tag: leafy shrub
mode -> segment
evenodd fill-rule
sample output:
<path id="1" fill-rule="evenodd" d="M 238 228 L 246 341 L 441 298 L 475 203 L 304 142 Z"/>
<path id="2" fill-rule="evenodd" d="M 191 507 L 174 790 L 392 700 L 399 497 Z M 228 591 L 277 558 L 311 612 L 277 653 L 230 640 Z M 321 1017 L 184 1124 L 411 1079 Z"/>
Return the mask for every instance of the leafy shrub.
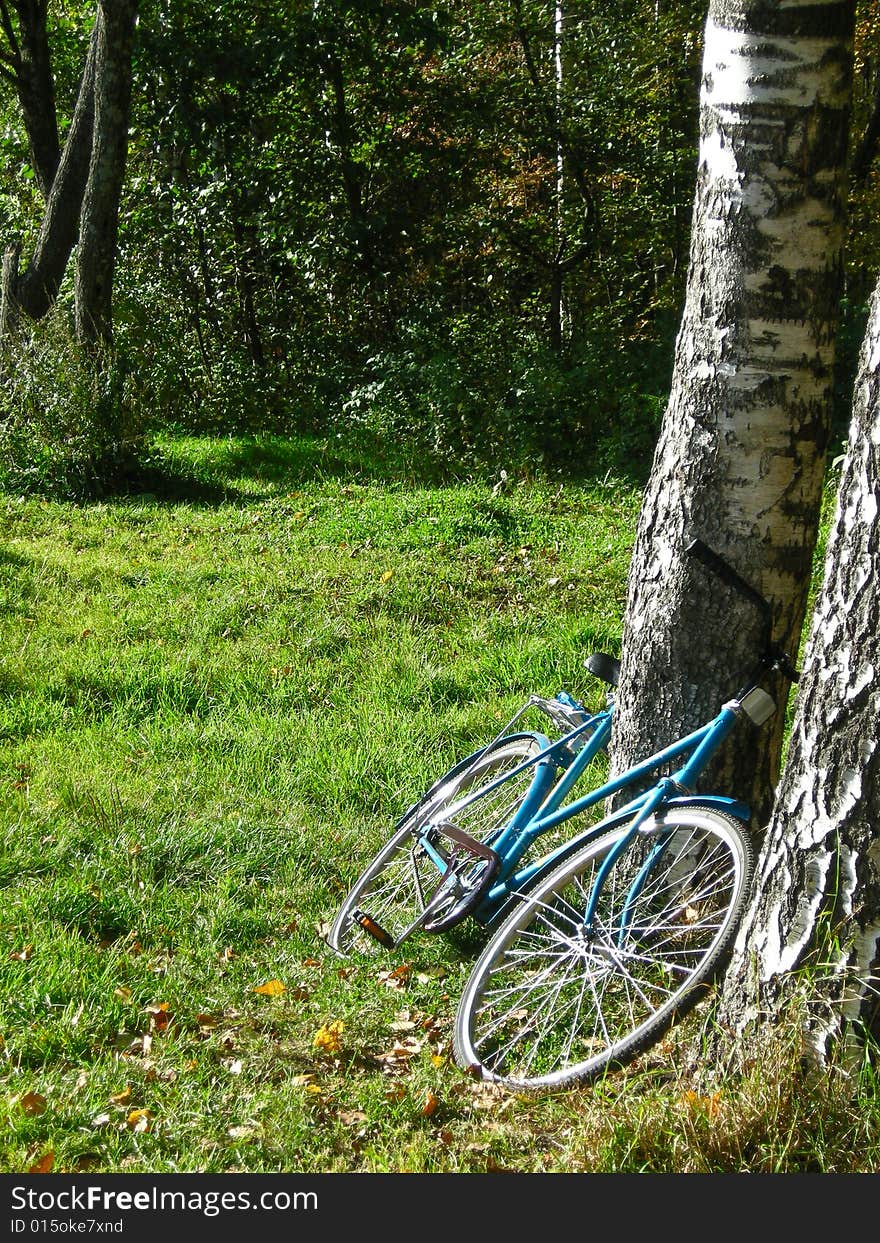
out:
<path id="1" fill-rule="evenodd" d="M 400 346 L 373 355 L 365 364 L 364 377 L 341 404 L 340 428 L 345 434 L 371 436 L 397 455 L 405 451 L 438 464 L 567 471 L 639 457 L 648 458 L 655 439 L 662 397 L 649 391 L 635 364 L 616 357 L 613 351 L 588 344 L 560 356 L 530 341 L 517 341 L 513 334 L 465 322 L 453 325 L 445 337 L 421 327 L 411 330 Z"/>
<path id="2" fill-rule="evenodd" d="M 28 338 L 18 337 L 3 344 L 0 361 L 3 386 L 0 395 L 0 485 L 7 489 L 80 499 L 102 494 L 121 485 L 132 468 L 148 418 L 150 400 L 123 356 L 106 357 L 98 361 L 84 353 L 71 336 L 59 314 L 31 327 Z"/>

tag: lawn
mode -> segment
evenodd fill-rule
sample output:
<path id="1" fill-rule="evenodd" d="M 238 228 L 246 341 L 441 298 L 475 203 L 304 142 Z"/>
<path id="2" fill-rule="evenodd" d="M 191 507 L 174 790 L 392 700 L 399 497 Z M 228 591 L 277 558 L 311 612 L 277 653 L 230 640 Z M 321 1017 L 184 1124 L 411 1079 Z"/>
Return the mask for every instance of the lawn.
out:
<path id="1" fill-rule="evenodd" d="M 478 940 L 473 932 L 413 939 L 385 961 L 345 962 L 328 952 L 321 935 L 349 885 L 405 807 L 458 757 L 492 735 L 527 695 L 568 689 L 598 706 L 603 692 L 583 668 L 590 651 L 618 651 L 626 572 L 639 502 L 639 484 L 623 477 L 561 482 L 492 479 L 429 486 L 341 463 L 317 440 L 166 438 L 156 443 L 154 472 L 139 493 L 81 505 L 0 495 L 0 799 L 3 828 L 0 922 L 1 1169 L 9 1171 L 493 1171 L 877 1168 L 874 1086 L 795 1085 L 796 1052 L 785 1041 L 751 1082 L 709 1097 L 690 1089 L 672 1037 L 629 1072 L 554 1098 L 525 1099 L 473 1084 L 450 1061 L 451 1021 Z"/>

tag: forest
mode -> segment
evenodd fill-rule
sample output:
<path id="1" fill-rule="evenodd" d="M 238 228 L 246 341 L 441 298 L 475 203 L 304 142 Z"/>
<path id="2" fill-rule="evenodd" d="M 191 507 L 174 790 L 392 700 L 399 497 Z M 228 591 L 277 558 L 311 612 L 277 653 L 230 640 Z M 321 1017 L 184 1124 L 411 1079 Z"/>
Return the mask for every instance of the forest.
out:
<path id="1" fill-rule="evenodd" d="M 0 860 L 0 1056 L 8 1122 L 0 1168 L 31 1173 L 868 1172 L 880 1158 L 877 851 L 878 467 L 880 380 L 880 14 L 869 0 L 554 0 L 90 0 L 0 0 L 0 805 L 4 850 Z M 737 733 L 695 787 L 674 770 L 663 790 L 703 833 L 697 791 L 721 791 L 705 831 L 744 842 L 741 927 L 713 996 L 620 1057 L 582 1074 L 485 1073 L 462 1052 L 460 1000 L 489 949 L 480 918 L 400 942 L 355 905 L 370 953 L 341 960 L 340 919 L 388 837 L 515 720 L 526 698 L 572 691 L 587 715 L 613 703 L 614 735 L 582 779 L 596 787 L 724 709 L 741 714 L 742 676 L 757 654 L 755 600 L 767 602 L 762 674 L 776 713 Z M 598 651 L 620 675 L 612 692 L 586 658 Z M 655 863 L 646 862 L 628 891 L 635 904 Z M 451 857 L 474 844 L 456 820 Z M 603 1019 L 582 1047 L 612 1042 Z M 591 809 L 576 829 L 587 836 L 605 813 Z"/>
<path id="2" fill-rule="evenodd" d="M 75 221 L 51 305 L 40 304 L 4 386 L 3 468 L 9 487 L 33 484 L 81 495 L 120 485 L 150 457 L 144 446 L 156 424 L 208 432 L 296 430 L 362 442 L 385 456 L 445 469 L 574 470 L 649 459 L 668 385 L 686 272 L 695 164 L 703 3 L 601 4 L 465 3 L 321 3 L 141 4 L 131 61 L 127 164 L 118 209 L 118 254 L 112 279 L 112 351 L 98 372 L 80 352 L 74 327 L 76 205 L 63 208 Z M 45 216 L 53 171 L 70 131 L 87 58 L 94 5 L 3 5 L 0 233 L 5 247 L 22 244 L 24 271 Z M 875 251 L 876 21 L 867 4 L 858 29 L 852 197 L 842 367 L 854 368 Z M 40 127 L 22 124 L 25 88 L 45 92 Z M 26 82 L 42 66 L 45 82 Z"/>

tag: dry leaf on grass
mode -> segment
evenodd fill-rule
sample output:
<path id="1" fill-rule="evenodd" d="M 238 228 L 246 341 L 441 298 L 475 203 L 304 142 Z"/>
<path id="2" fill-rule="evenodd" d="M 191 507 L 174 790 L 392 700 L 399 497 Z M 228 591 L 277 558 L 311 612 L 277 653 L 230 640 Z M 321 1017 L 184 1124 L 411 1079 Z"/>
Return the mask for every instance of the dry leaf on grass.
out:
<path id="1" fill-rule="evenodd" d="M 281 996 L 286 990 L 286 986 L 279 979 L 271 979 L 256 987 L 252 990 L 255 994 L 272 997 Z"/>
<path id="2" fill-rule="evenodd" d="M 45 1097 L 38 1093 L 34 1092 L 28 1092 L 18 1099 L 18 1104 L 24 1113 L 30 1116 L 38 1116 L 45 1112 L 47 1108 L 47 1101 Z"/>
<path id="3" fill-rule="evenodd" d="M 331 1055 L 341 1052 L 342 1044 L 341 1035 L 344 1029 L 344 1023 L 339 1020 L 334 1020 L 319 1028 L 313 1039 L 313 1047 L 323 1053 Z"/>

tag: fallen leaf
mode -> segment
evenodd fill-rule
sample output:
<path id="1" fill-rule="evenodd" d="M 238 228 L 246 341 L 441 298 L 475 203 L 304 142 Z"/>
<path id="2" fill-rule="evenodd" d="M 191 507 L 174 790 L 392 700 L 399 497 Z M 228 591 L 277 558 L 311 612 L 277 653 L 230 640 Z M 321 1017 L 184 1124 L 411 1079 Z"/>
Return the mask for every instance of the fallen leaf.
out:
<path id="1" fill-rule="evenodd" d="M 239 1140 L 246 1140 L 258 1138 L 260 1134 L 260 1127 L 251 1125 L 236 1125 L 228 1129 L 227 1133 L 231 1138 Z"/>
<path id="2" fill-rule="evenodd" d="M 130 1112 L 126 1120 L 128 1126 L 133 1130 L 137 1132 L 145 1132 L 149 1130 L 150 1124 L 154 1116 L 152 1112 L 148 1109 L 137 1109 Z"/>
<path id="3" fill-rule="evenodd" d="M 425 1117 L 429 1117 L 433 1115 L 438 1107 L 439 1101 L 433 1091 L 429 1089 L 427 1093 L 422 1107 L 420 1111 L 421 1116 Z"/>
<path id="4" fill-rule="evenodd" d="M 380 972 L 377 978 L 380 983 L 384 983 L 387 987 L 397 989 L 403 989 L 412 973 L 412 967 L 408 963 L 403 963 L 392 970 Z"/>
<path id="5" fill-rule="evenodd" d="M 388 583 L 393 576 L 394 571 L 391 569 L 384 571 L 379 580 L 383 583 Z"/>
<path id="6" fill-rule="evenodd" d="M 113 990 L 113 996 L 119 999 L 127 1002 L 131 1000 L 133 995 L 131 989 L 126 986 L 119 986 Z"/>
<path id="7" fill-rule="evenodd" d="M 279 979 L 271 979 L 256 987 L 252 991 L 259 995 L 274 997 L 282 994 L 286 991 L 286 987 Z"/>
<path id="8" fill-rule="evenodd" d="M 38 1093 L 34 1092 L 28 1092 L 19 1099 L 18 1104 L 25 1114 L 32 1116 L 40 1115 L 46 1111 L 47 1107 L 47 1101 L 45 1097 Z"/>
<path id="9" fill-rule="evenodd" d="M 353 1126 L 368 1120 L 368 1115 L 362 1111 L 358 1110 L 353 1110 L 339 1113 L 338 1118 L 345 1126 Z"/>
<path id="10" fill-rule="evenodd" d="M 32 956 L 34 948 L 32 944 L 29 944 L 24 946 L 21 950 L 11 952 L 9 956 L 10 960 L 25 962 L 29 960 Z"/>
<path id="11" fill-rule="evenodd" d="M 126 1086 L 124 1090 L 110 1097 L 111 1103 L 121 1106 L 129 1103 L 132 1096 L 132 1091 L 130 1086 Z"/>
<path id="12" fill-rule="evenodd" d="M 108 1113 L 102 1113 L 92 1119 L 90 1125 L 93 1128 L 97 1129 L 109 1124 L 111 1121 L 111 1115 Z"/>
<path id="13" fill-rule="evenodd" d="M 55 1154 L 53 1150 L 49 1150 L 36 1162 L 29 1167 L 28 1173 L 37 1174 L 42 1174 L 49 1173 L 54 1166 Z"/>
<path id="14" fill-rule="evenodd" d="M 335 1020 L 319 1028 L 313 1039 L 313 1047 L 324 1053 L 332 1055 L 338 1053 L 342 1047 L 341 1034 L 344 1029 L 344 1023 L 339 1020 Z"/>
<path id="15" fill-rule="evenodd" d="M 169 1009 L 169 1003 L 165 1002 L 158 1002 L 145 1007 L 145 1011 L 150 1017 L 150 1030 L 160 1034 L 166 1030 L 173 1017 Z"/>

